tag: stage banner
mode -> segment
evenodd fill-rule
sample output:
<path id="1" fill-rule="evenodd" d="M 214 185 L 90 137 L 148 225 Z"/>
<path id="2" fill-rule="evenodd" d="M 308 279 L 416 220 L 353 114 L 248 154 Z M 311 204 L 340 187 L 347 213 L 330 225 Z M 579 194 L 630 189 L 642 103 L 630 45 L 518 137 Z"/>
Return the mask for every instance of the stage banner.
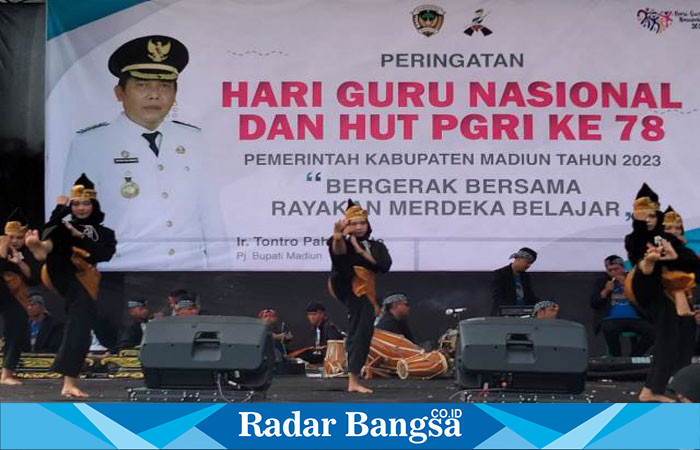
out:
<path id="1" fill-rule="evenodd" d="M 683 216 L 688 243 L 697 249 L 700 242 L 698 122 L 700 65 L 694 49 L 700 46 L 700 5 L 693 1 L 562 2 L 558 0 L 441 0 L 437 2 L 286 0 L 111 0 L 53 0 L 48 3 L 46 118 L 46 214 L 83 171 L 94 181 L 108 226 L 116 230 L 119 250 L 104 270 L 162 270 L 318 271 L 330 268 L 326 241 L 350 198 L 368 210 L 374 238 L 385 241 L 394 260 L 393 271 L 489 271 L 506 264 L 512 251 L 527 245 L 540 253 L 534 271 L 601 271 L 604 256 L 624 253 L 623 238 L 631 229 L 632 201 L 644 181 L 659 194 L 662 210 L 670 205 Z"/>
<path id="2" fill-rule="evenodd" d="M 114 448 L 165 449 L 277 449 L 437 448 L 444 449 L 635 449 L 700 448 L 700 405 L 691 404 L 406 404 L 399 408 L 392 404 L 157 404 L 136 404 L 31 403 L 0 405 L 0 449 L 109 449 Z M 36 432 L 36 425 L 41 423 L 41 433 Z"/>

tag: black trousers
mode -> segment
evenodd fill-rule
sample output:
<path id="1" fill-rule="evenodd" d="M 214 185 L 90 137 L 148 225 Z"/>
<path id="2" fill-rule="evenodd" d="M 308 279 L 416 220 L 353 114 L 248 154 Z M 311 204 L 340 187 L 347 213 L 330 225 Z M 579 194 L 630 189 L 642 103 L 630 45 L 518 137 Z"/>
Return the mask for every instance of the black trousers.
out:
<path id="1" fill-rule="evenodd" d="M 374 330 L 374 322 L 375 318 L 374 309 L 369 299 L 362 297 L 357 297 L 351 294 L 344 300 L 349 312 L 349 320 L 346 343 L 346 348 L 348 355 L 348 372 L 359 376 L 368 356 L 370 345 Z"/>
<path id="2" fill-rule="evenodd" d="M 62 342 L 52 366 L 53 371 L 72 377 L 78 377 L 83 365 L 91 343 L 90 330 L 94 327 L 97 315 L 96 303 L 76 280 L 69 285 L 63 297 L 66 302 L 67 316 Z"/>
<path id="3" fill-rule="evenodd" d="M 19 361 L 25 338 L 27 334 L 28 320 L 28 316 L 25 310 L 14 297 L 5 295 L 0 300 L 0 314 L 4 321 L 4 327 L 3 336 L 5 341 L 5 345 L 3 351 L 4 356 L 2 368 L 11 370 L 15 369 Z"/>
<path id="4" fill-rule="evenodd" d="M 681 317 L 677 315 L 674 304 L 664 293 L 659 272 L 646 276 L 636 269 L 632 283 L 635 296 L 653 322 L 655 333 L 655 339 L 651 354 L 653 358 L 645 384 L 654 394 L 664 394 L 668 381 L 673 374 L 691 362 L 694 343 L 696 326 L 693 316 Z"/>
<path id="5" fill-rule="evenodd" d="M 607 346 L 611 356 L 622 356 L 620 334 L 624 332 L 635 332 L 638 336 L 632 339 L 631 356 L 642 356 L 647 352 L 654 342 L 654 329 L 652 324 L 642 319 L 610 319 L 601 321 L 601 331 L 603 332 Z"/>

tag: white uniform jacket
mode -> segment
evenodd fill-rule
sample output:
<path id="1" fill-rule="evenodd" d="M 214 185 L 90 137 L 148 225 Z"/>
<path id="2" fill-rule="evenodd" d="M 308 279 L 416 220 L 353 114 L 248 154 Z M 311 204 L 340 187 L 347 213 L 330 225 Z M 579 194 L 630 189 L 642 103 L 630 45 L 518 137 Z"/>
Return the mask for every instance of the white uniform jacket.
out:
<path id="1" fill-rule="evenodd" d="M 84 172 L 95 184 L 98 199 L 106 216 L 105 225 L 115 230 L 118 242 L 117 252 L 111 261 L 100 266 L 109 270 L 204 270 L 212 268 L 211 258 L 225 258 L 215 246 L 226 247 L 225 240 L 217 199 L 218 191 L 207 184 L 206 172 L 202 166 L 201 132 L 196 126 L 165 120 L 156 131 L 160 133 L 156 139 L 159 150 L 158 157 L 149 147 L 149 142 L 141 134 L 152 132 L 131 121 L 123 112 L 114 122 L 101 124 L 79 131 L 73 139 L 64 174 L 64 192 L 68 192 L 76 179 Z M 209 238 L 212 249 L 208 249 Z"/>

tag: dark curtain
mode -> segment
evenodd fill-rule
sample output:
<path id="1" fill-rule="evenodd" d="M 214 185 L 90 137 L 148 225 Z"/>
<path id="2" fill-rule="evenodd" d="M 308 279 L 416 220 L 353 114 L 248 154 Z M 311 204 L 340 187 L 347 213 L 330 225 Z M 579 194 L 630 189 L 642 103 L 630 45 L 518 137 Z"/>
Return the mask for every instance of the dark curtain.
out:
<path id="1" fill-rule="evenodd" d="M 32 227 L 40 226 L 43 222 L 44 180 L 44 69 L 45 43 L 45 4 L 12 4 L 0 3 L 0 223 L 4 223 L 6 217 L 16 206 L 23 207 Z"/>

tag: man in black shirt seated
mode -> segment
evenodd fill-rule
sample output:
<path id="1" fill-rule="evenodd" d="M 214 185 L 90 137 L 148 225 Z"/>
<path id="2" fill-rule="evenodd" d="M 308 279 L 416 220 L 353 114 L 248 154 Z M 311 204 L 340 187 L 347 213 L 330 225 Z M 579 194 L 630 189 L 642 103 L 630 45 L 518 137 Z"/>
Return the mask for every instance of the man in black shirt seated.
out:
<path id="1" fill-rule="evenodd" d="M 27 313 L 28 311 L 29 319 L 27 331 L 28 333 L 22 351 L 34 353 L 56 353 L 61 343 L 63 332 L 64 324 L 50 316 L 45 308 L 44 296 L 38 292 L 30 292 Z"/>
<path id="2" fill-rule="evenodd" d="M 129 315 L 128 322 L 121 328 L 118 346 L 118 349 L 135 348 L 140 346 L 143 338 L 143 334 L 150 315 L 145 298 L 135 298 L 127 302 L 128 313 Z"/>
<path id="3" fill-rule="evenodd" d="M 345 338 L 345 333 L 340 330 L 335 324 L 328 319 L 325 306 L 318 302 L 310 302 L 306 308 L 306 316 L 310 326 L 309 330 L 302 338 L 302 348 L 292 353 L 296 356 L 303 359 L 309 363 L 316 364 L 322 363 L 325 357 L 327 344 L 327 340 L 341 340 Z"/>
<path id="4" fill-rule="evenodd" d="M 402 335 L 411 341 L 415 342 L 413 335 L 408 325 L 407 318 L 410 310 L 409 299 L 404 293 L 393 293 L 384 298 L 383 303 L 383 310 L 382 314 L 377 320 L 375 327 L 376 328 Z"/>
<path id="5" fill-rule="evenodd" d="M 518 305 L 523 306 L 536 304 L 536 297 L 533 291 L 529 275 L 526 272 L 537 259 L 537 252 L 527 247 L 523 247 L 518 251 L 511 255 L 512 263 L 494 271 L 494 277 L 492 283 L 492 296 L 493 302 L 492 311 L 492 315 L 498 315 L 499 307 L 505 305 Z"/>

